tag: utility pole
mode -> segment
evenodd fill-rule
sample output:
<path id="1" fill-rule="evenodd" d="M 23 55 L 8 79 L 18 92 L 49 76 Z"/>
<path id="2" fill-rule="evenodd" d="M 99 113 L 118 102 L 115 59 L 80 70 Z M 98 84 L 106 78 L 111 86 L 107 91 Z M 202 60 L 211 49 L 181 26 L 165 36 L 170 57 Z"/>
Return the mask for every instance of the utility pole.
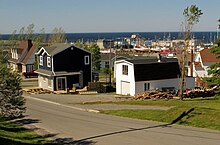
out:
<path id="1" fill-rule="evenodd" d="M 110 38 L 110 45 L 109 58 L 109 83 L 111 87 L 111 75 L 112 71 L 111 62 L 111 46 L 112 40 Z"/>

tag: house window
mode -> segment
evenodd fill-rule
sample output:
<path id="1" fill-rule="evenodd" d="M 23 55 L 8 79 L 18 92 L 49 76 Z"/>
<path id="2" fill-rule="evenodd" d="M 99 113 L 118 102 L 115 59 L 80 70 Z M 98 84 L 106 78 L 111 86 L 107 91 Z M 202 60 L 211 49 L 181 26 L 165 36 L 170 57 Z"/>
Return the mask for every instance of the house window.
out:
<path id="1" fill-rule="evenodd" d="M 144 83 L 144 91 L 146 91 L 150 90 L 150 83 Z"/>
<path id="2" fill-rule="evenodd" d="M 122 65 L 122 74 L 124 75 L 128 75 L 128 65 Z"/>
<path id="3" fill-rule="evenodd" d="M 89 63 L 89 56 L 85 56 L 84 59 L 85 65 L 88 65 Z"/>
<path id="4" fill-rule="evenodd" d="M 27 65 L 26 68 L 26 72 L 30 72 L 33 71 L 34 67 L 33 69 L 33 65 Z"/>
<path id="5" fill-rule="evenodd" d="M 105 68 L 109 68 L 109 61 L 106 61 L 105 64 Z"/>
<path id="6" fill-rule="evenodd" d="M 40 56 L 40 59 L 39 64 L 42 65 L 43 65 L 43 56 Z"/>
<path id="7" fill-rule="evenodd" d="M 51 67 L 51 58 L 49 57 L 47 57 L 47 67 Z"/>

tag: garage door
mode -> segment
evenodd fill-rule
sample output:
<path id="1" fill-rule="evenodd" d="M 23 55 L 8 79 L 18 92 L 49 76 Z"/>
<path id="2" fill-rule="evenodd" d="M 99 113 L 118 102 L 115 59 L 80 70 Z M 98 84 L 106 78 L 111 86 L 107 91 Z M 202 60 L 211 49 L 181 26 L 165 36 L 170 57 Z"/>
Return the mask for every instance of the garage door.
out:
<path id="1" fill-rule="evenodd" d="M 129 95 L 130 93 L 130 83 L 128 82 L 123 82 L 122 80 L 121 85 L 121 93 L 124 95 Z"/>

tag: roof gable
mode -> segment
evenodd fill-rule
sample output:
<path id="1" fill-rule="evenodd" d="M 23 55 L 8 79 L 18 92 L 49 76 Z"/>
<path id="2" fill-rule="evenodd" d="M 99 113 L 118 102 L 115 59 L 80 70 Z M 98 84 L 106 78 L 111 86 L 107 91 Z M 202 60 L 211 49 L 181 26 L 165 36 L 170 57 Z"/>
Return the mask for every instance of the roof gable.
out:
<path id="1" fill-rule="evenodd" d="M 89 51 L 82 49 L 72 45 L 73 44 L 60 43 L 58 43 L 51 46 L 43 48 L 45 47 L 43 47 L 39 50 L 37 54 L 38 54 L 42 53 L 40 52 L 43 51 L 49 55 L 49 56 L 53 56 L 71 47 L 75 49 L 79 49 L 83 51 L 85 51 L 89 53 L 90 53 Z"/>
<path id="2" fill-rule="evenodd" d="M 25 57 L 22 61 L 22 63 L 26 64 L 27 63 L 31 64 L 34 63 L 35 59 L 31 61 L 30 60 L 31 56 L 32 57 L 36 58 L 34 56 L 36 55 L 34 55 L 36 51 L 36 50 L 35 46 L 32 46 L 28 52 Z"/>

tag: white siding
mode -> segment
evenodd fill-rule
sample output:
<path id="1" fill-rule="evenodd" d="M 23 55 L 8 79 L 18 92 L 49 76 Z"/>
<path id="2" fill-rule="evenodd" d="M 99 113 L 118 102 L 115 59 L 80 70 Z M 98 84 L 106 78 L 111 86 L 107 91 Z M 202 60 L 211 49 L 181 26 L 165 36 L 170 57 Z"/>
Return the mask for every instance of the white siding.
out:
<path id="1" fill-rule="evenodd" d="M 169 79 L 157 80 L 147 81 L 135 82 L 134 73 L 134 68 L 133 64 L 123 60 L 119 61 L 117 61 L 115 65 L 116 86 L 116 94 L 128 95 L 129 94 L 132 96 L 136 95 L 135 94 L 144 92 L 145 87 L 144 86 L 145 83 L 149 83 L 150 85 L 150 86 L 149 90 L 153 90 L 157 88 L 160 89 L 166 87 L 174 87 L 174 88 L 179 90 L 180 88 L 180 80 L 177 78 Z M 185 88 L 195 89 L 195 78 L 191 77 L 187 77 L 186 80 L 186 84 Z M 128 65 L 128 75 L 123 75 L 122 72 L 122 66 L 124 65 Z M 127 83 L 124 83 L 125 82 Z"/>
<path id="2" fill-rule="evenodd" d="M 135 93 L 136 94 L 144 92 L 144 83 L 150 83 L 150 90 L 161 89 L 161 88 L 170 87 L 174 87 L 174 88 L 179 90 L 180 89 L 179 80 L 178 78 L 173 78 L 175 79 L 168 79 L 160 80 L 144 81 L 140 82 L 136 82 Z M 191 77 L 187 77 L 186 80 L 186 86 L 183 88 L 187 89 L 186 88 L 194 89 L 195 87 L 195 78 Z"/>
<path id="3" fill-rule="evenodd" d="M 26 66 L 24 65 L 22 65 L 22 72 L 26 72 Z"/>
<path id="4" fill-rule="evenodd" d="M 48 79 L 50 78 L 40 75 L 38 75 L 38 83 L 39 87 L 53 91 L 55 90 L 53 89 L 54 87 L 53 79 Z M 51 81 L 51 86 L 48 85 L 48 81 Z"/>
<path id="5" fill-rule="evenodd" d="M 122 80 L 121 85 L 121 94 L 128 95 L 130 95 L 130 82 L 123 82 Z"/>
<path id="6" fill-rule="evenodd" d="M 131 95 L 135 93 L 135 88 L 134 75 L 134 71 L 133 64 L 131 64 L 125 61 L 118 61 L 120 62 L 116 62 L 115 72 L 116 78 L 116 93 L 119 94 L 127 95 L 129 94 Z M 128 65 L 128 75 L 123 75 L 122 72 L 122 65 Z M 130 84 L 129 88 L 127 88 L 129 86 L 125 85 L 127 86 L 122 86 L 124 84 L 121 82 L 126 82 Z M 122 91 L 124 88 L 125 87 L 128 89 L 127 91 L 122 93 Z"/>

